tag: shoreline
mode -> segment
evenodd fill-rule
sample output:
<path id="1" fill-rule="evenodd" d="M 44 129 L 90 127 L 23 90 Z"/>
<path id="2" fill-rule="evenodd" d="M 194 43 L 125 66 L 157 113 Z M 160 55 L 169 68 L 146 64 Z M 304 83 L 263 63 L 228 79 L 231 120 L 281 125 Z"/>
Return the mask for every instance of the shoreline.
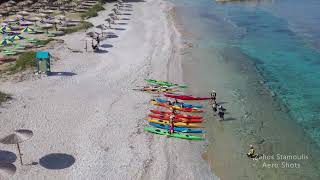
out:
<path id="1" fill-rule="evenodd" d="M 312 148 L 314 144 L 304 133 L 297 123 L 286 114 L 284 106 L 274 99 L 268 89 L 266 89 L 265 84 L 261 84 L 261 78 L 253 64 L 243 55 L 239 57 L 239 53 L 237 49 L 225 49 L 222 53 L 215 49 L 197 48 L 200 46 L 198 41 L 193 38 L 192 33 L 197 33 L 190 30 L 184 38 L 192 45 L 186 53 L 183 63 L 183 69 L 186 82 L 200 88 L 191 88 L 190 93 L 198 95 L 207 95 L 209 90 L 214 88 L 218 94 L 218 102 L 222 102 L 228 110 L 228 114 L 226 114 L 226 121 L 219 121 L 217 117 L 212 114 L 212 110 L 208 106 L 206 115 L 207 123 L 206 125 L 209 142 L 207 152 L 203 154 L 203 158 L 207 160 L 215 174 L 223 179 L 232 179 L 243 178 L 262 179 L 260 178 L 271 179 L 284 178 L 295 179 L 314 178 L 319 176 L 317 173 L 317 161 L 319 152 L 316 148 Z M 278 153 L 286 155 L 294 154 L 308 154 L 311 158 L 305 161 L 298 161 L 302 168 L 263 168 L 263 163 L 275 164 L 280 163 L 267 160 L 262 160 L 258 162 L 252 161 L 245 156 L 249 144 L 254 144 L 258 153 L 269 155 Z M 189 17 L 186 14 L 180 14 L 180 16 L 184 16 Z M 213 52 L 218 56 L 212 57 Z M 293 139 L 289 137 L 298 137 Z"/>
<path id="2" fill-rule="evenodd" d="M 132 1 L 132 10 L 125 17 L 129 20 L 121 20 L 127 25 L 116 25 L 117 29 L 111 30 L 119 37 L 100 42 L 110 48 L 105 48 L 106 53 L 94 53 L 90 52 L 76 53 L 69 50 L 85 48 L 83 42 L 85 32 L 81 31 L 65 36 L 63 43 L 50 50 L 53 56 L 60 59 L 52 67 L 53 72 L 63 72 L 62 75 L 34 78 L 30 78 L 20 82 L 1 82 L 1 90 L 13 94 L 14 100 L 7 102 L 0 109 L 1 137 L 17 129 L 23 128 L 32 130 L 35 134 L 30 140 L 21 144 L 23 155 L 25 163 L 38 162 L 38 165 L 28 166 L 20 166 L 16 160 L 17 173 L 11 179 L 84 179 L 89 177 L 95 179 L 104 179 L 108 178 L 117 179 L 166 179 L 174 177 L 174 179 L 215 179 L 208 165 L 201 157 L 202 143 L 163 137 L 143 132 L 143 128 L 146 123 L 144 118 L 150 107 L 149 102 L 151 95 L 130 90 L 135 86 L 145 83 L 143 79 L 149 77 L 161 79 L 168 79 L 182 82 L 180 47 L 179 35 L 168 13 L 173 6 L 170 2 L 160 0 Z M 53 170 L 44 166 L 42 160 L 57 152 L 63 161 L 65 156 L 74 158 L 74 162 L 57 162 L 62 164 L 71 163 L 69 167 Z M 114 3 L 106 3 L 106 10 L 100 11 L 98 17 L 88 19 L 92 24 L 102 23 Z M 0 149 L 16 153 L 14 146 L 8 146 L 0 144 Z M 63 76 L 64 73 L 74 74 L 70 76 Z"/>

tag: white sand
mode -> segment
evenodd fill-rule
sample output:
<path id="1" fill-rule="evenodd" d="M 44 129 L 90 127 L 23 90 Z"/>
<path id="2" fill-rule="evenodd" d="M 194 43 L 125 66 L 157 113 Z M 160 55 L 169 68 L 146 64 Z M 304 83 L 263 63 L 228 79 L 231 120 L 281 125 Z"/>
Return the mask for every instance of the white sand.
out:
<path id="1" fill-rule="evenodd" d="M 18 159 L 14 164 L 17 166 L 17 172 L 12 179 L 152 179 L 214 179 L 206 162 L 200 158 L 202 142 L 192 142 L 184 140 L 163 137 L 143 132 L 143 128 L 146 123 L 144 119 L 150 107 L 148 102 L 152 96 L 131 90 L 137 85 L 145 85 L 144 78 L 170 79 L 178 81 L 182 79 L 179 55 L 179 35 L 166 12 L 170 9 L 172 5 L 162 0 L 148 0 L 144 2 L 132 2 L 132 11 L 121 11 L 132 15 L 123 15 L 119 17 L 131 19 L 118 21 L 129 25 L 117 25 L 121 30 L 112 30 L 120 37 L 104 41 L 100 44 L 111 44 L 113 48 L 106 48 L 107 53 L 72 53 L 68 48 L 84 51 L 84 32 L 72 34 L 65 37 L 65 43 L 50 50 L 53 56 L 60 58 L 52 67 L 52 72 L 71 72 L 77 74 L 73 76 L 44 76 L 37 80 L 27 80 L 19 83 L 9 82 L 1 82 L 0 90 L 14 95 L 14 100 L 4 105 L 0 110 L 0 138 L 16 129 L 25 128 L 34 131 L 34 137 L 30 140 L 21 144 L 25 163 L 38 162 L 43 157 L 52 153 L 61 153 L 72 155 L 76 162 L 67 168 L 54 170 L 45 168 L 41 165 L 27 166 L 20 166 Z M 100 13 L 98 17 L 89 20 L 96 25 L 101 24 L 110 12 L 110 4 L 106 4 L 107 10 Z M 0 144 L 0 150 L 16 151 L 15 147 Z M 171 72 L 167 72 L 168 66 Z"/>

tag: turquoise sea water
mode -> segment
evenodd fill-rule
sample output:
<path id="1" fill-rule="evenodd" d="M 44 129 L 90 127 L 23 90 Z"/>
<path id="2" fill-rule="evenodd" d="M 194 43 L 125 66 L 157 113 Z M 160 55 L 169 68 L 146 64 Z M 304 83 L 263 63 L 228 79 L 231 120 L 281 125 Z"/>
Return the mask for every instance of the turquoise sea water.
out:
<path id="1" fill-rule="evenodd" d="M 180 17 L 197 42 L 198 48 L 214 48 L 218 51 L 228 47 L 236 48 L 242 53 L 246 55 L 254 64 L 272 93 L 287 107 L 289 115 L 302 126 L 308 136 L 309 136 L 320 145 L 320 10 L 320 1 L 316 0 L 309 0 L 301 1 L 297 0 L 261 1 L 259 3 L 253 2 L 218 3 L 212 0 L 200 0 L 196 1 L 188 0 L 174 0 L 177 7 L 177 13 L 184 16 Z"/>

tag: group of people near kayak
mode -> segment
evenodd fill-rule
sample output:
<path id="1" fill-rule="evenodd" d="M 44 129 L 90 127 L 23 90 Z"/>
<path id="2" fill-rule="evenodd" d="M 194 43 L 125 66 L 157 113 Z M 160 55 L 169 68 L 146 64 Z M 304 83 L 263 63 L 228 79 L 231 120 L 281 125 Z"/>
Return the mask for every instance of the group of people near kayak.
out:
<path id="1" fill-rule="evenodd" d="M 226 110 L 222 105 L 217 103 L 216 100 L 217 95 L 215 91 L 213 89 L 211 93 L 210 92 L 211 100 L 210 98 L 210 103 L 212 107 L 214 112 L 218 112 L 218 114 L 222 121 L 223 119 L 224 121 L 224 115 Z"/>
<path id="2" fill-rule="evenodd" d="M 212 91 L 210 94 L 211 100 L 210 98 L 210 103 L 212 107 L 214 112 L 217 112 L 222 121 L 223 119 L 224 121 L 224 115 L 226 110 L 222 105 L 217 103 L 216 101 L 217 97 L 217 93 L 213 90 Z M 170 113 L 169 120 L 169 129 L 168 133 L 170 134 L 174 133 L 174 123 L 175 117 L 177 113 L 175 109 L 172 107 L 170 107 L 171 115 Z M 256 159 L 260 156 L 259 155 L 255 153 L 255 148 L 252 146 L 254 145 L 250 145 L 247 155 L 247 157 L 254 159 Z M 182 108 L 182 104 L 184 103 L 180 103 L 176 98 L 174 101 L 169 100 L 168 103 L 168 105 L 172 106 L 176 105 L 180 105 Z"/>
<path id="3" fill-rule="evenodd" d="M 213 111 L 218 113 L 218 114 L 222 121 L 223 119 L 224 121 L 224 115 L 226 110 L 222 105 L 217 103 L 216 101 L 217 95 L 215 91 L 213 89 L 212 92 L 210 94 L 211 97 L 210 102 L 211 106 L 212 104 Z M 175 133 L 174 132 L 174 124 L 175 116 L 177 112 L 176 111 L 173 107 L 170 107 L 171 115 L 169 117 L 169 134 Z M 176 105 L 180 105 L 182 108 L 182 104 L 184 103 L 180 103 L 176 98 L 174 101 L 168 101 L 168 105 L 172 106 Z"/>

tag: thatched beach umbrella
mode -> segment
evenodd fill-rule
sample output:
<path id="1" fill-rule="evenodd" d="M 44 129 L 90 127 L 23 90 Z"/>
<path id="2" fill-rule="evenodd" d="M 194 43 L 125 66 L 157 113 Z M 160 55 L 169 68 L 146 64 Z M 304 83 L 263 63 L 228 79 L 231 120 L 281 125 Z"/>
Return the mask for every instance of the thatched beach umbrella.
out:
<path id="1" fill-rule="evenodd" d="M 23 142 L 29 139 L 33 136 L 33 132 L 31 130 L 21 129 L 19 130 L 17 130 L 13 133 L 1 139 L 0 140 L 1 143 L 6 144 L 16 144 L 18 149 L 21 165 L 23 165 L 22 156 L 20 148 L 19 143 Z"/>
<path id="2" fill-rule="evenodd" d="M 26 22 L 21 22 L 21 25 L 24 26 L 29 26 L 34 24 L 35 23 L 28 21 L 24 21 Z"/>
<path id="3" fill-rule="evenodd" d="M 116 14 L 118 15 L 119 13 L 119 11 L 115 8 L 113 8 L 112 11 Z"/>
<path id="4" fill-rule="evenodd" d="M 48 32 L 48 30 L 54 26 L 51 24 L 47 24 L 49 23 L 45 24 L 41 26 L 42 28 L 47 30 L 47 34 Z"/>
<path id="5" fill-rule="evenodd" d="M 7 2 L 13 5 L 17 3 L 16 2 L 12 0 L 9 1 Z"/>
<path id="6" fill-rule="evenodd" d="M 110 19 L 112 18 L 108 18 L 104 20 L 107 21 L 109 26 L 107 27 L 111 28 L 111 24 L 113 20 Z"/>
<path id="7" fill-rule="evenodd" d="M 113 19 L 117 19 L 118 21 L 118 17 L 113 13 L 109 13 L 111 14 L 107 14 Z"/>
<path id="8" fill-rule="evenodd" d="M 58 19 L 58 20 L 62 20 L 66 18 L 66 16 L 64 15 L 58 15 L 54 17 Z"/>
<path id="9" fill-rule="evenodd" d="M 93 38 L 95 38 L 99 36 L 99 33 L 91 31 L 91 32 L 86 33 L 87 36 Z"/>
<path id="10" fill-rule="evenodd" d="M 30 13 L 25 11 L 21 11 L 17 13 L 21 15 L 23 16 L 26 16 L 30 14 Z"/>
<path id="11" fill-rule="evenodd" d="M 9 179 L 9 177 L 15 174 L 16 170 L 16 169 L 15 165 L 8 163 L 6 164 L 0 164 L 0 179 Z"/>
<path id="12" fill-rule="evenodd" d="M 41 18 L 37 17 L 32 17 L 28 19 L 30 22 L 34 22 L 36 25 L 36 22 L 41 20 Z"/>
<path id="13" fill-rule="evenodd" d="M 35 3 L 31 6 L 36 7 L 42 7 L 44 5 L 38 2 L 36 3 Z"/>
<path id="14" fill-rule="evenodd" d="M 46 14 L 50 14 L 54 12 L 55 11 L 48 9 L 44 9 L 46 10 L 41 11 Z"/>
<path id="15" fill-rule="evenodd" d="M 103 37 L 103 30 L 106 30 L 106 28 L 104 24 L 101 24 L 95 27 L 101 30 L 101 33 Z"/>
<path id="16" fill-rule="evenodd" d="M 26 3 L 29 4 L 33 4 L 33 1 L 31 0 L 27 0 Z"/>
<path id="17" fill-rule="evenodd" d="M 43 13 L 41 13 L 37 14 L 38 17 L 42 17 L 42 18 L 47 16 L 47 15 Z"/>

